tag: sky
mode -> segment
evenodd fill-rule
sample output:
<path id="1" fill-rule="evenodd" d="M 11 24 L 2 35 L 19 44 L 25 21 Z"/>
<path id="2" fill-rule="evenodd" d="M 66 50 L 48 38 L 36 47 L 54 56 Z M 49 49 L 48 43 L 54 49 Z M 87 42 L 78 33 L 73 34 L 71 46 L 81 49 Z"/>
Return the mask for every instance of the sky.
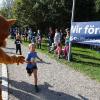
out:
<path id="1" fill-rule="evenodd" d="M 2 6 L 2 1 L 4 0 L 0 0 L 0 9 Z"/>

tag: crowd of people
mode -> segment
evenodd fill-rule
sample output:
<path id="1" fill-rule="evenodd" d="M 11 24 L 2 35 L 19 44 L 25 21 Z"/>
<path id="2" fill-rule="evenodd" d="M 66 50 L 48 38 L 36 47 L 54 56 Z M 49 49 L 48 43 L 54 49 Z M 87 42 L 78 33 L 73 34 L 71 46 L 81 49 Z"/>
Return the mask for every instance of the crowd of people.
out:
<path id="1" fill-rule="evenodd" d="M 67 55 L 69 50 L 69 44 L 70 40 L 69 42 L 70 38 L 69 40 L 70 36 L 70 33 L 68 28 L 64 30 L 59 29 L 55 28 L 57 29 L 52 29 L 51 26 L 48 30 L 47 35 L 47 41 L 48 41 L 47 43 L 48 47 L 48 51 L 49 53 L 53 52 L 53 53 L 57 54 L 58 58 L 64 57 L 63 58 L 67 59 Z M 42 34 L 43 34 L 39 29 L 36 31 L 34 31 L 30 28 L 26 29 L 26 27 L 24 31 L 19 31 L 19 29 L 17 28 L 15 28 L 11 30 L 11 38 L 15 38 L 16 49 L 16 53 L 17 53 L 19 49 L 19 53 L 22 54 L 21 49 L 22 48 L 18 45 L 21 45 L 22 41 L 21 40 L 22 37 L 24 41 L 28 41 L 30 43 L 35 43 L 37 48 L 40 49 L 41 49 L 42 39 Z"/>
<path id="2" fill-rule="evenodd" d="M 57 54 L 58 58 L 61 58 L 62 55 L 66 60 L 67 58 L 67 57 L 69 50 L 70 34 L 69 29 L 68 28 L 64 30 L 66 31 L 64 33 L 61 29 L 59 30 L 56 28 L 54 32 L 51 27 L 50 29 L 49 27 L 48 40 L 48 44 L 49 50 L 48 48 L 49 52 L 53 52 L 52 51 L 56 54 Z"/>

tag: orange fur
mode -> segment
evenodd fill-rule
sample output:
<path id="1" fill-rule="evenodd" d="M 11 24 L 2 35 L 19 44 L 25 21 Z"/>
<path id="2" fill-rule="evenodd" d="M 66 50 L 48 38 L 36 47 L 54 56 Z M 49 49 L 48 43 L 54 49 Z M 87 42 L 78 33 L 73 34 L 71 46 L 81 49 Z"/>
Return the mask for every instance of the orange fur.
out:
<path id="1" fill-rule="evenodd" d="M 12 56 L 9 55 L 4 52 L 1 47 L 5 47 L 6 45 L 6 39 L 8 38 L 9 34 L 9 32 L 8 31 L 11 25 L 14 24 L 15 20 L 15 19 L 10 20 L 6 20 L 3 16 L 0 16 L 0 63 L 11 64 L 15 63 L 20 64 L 18 63 L 23 63 L 25 58 L 21 55 L 19 56 L 14 55 Z"/>

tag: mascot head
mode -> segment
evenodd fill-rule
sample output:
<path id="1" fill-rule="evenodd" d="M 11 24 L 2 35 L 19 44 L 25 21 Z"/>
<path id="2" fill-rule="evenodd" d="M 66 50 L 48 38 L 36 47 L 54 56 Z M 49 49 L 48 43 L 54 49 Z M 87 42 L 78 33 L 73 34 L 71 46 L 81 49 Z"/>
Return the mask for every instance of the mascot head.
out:
<path id="1" fill-rule="evenodd" d="M 4 18 L 4 17 L 0 15 L 0 47 L 5 47 L 6 45 L 6 40 L 10 33 L 9 32 L 9 28 L 15 23 L 16 19 L 8 19 L 8 20 Z"/>

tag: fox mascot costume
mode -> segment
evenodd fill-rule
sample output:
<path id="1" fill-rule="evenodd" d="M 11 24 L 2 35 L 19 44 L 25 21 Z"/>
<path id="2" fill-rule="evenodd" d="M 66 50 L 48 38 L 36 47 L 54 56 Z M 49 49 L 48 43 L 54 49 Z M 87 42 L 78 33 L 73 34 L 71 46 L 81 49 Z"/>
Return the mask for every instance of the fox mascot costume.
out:
<path id="1" fill-rule="evenodd" d="M 0 15 L 0 63 L 8 64 L 12 64 L 17 63 L 17 64 L 22 63 L 24 63 L 25 59 L 24 61 L 25 58 L 21 55 L 17 56 L 15 55 L 11 56 L 7 54 L 7 53 L 3 51 L 2 47 L 4 47 L 5 49 L 6 45 L 6 40 L 10 34 L 9 33 L 9 29 L 11 26 L 12 25 L 16 22 L 16 19 L 10 19 L 8 20 L 4 18 L 4 17 Z"/>

